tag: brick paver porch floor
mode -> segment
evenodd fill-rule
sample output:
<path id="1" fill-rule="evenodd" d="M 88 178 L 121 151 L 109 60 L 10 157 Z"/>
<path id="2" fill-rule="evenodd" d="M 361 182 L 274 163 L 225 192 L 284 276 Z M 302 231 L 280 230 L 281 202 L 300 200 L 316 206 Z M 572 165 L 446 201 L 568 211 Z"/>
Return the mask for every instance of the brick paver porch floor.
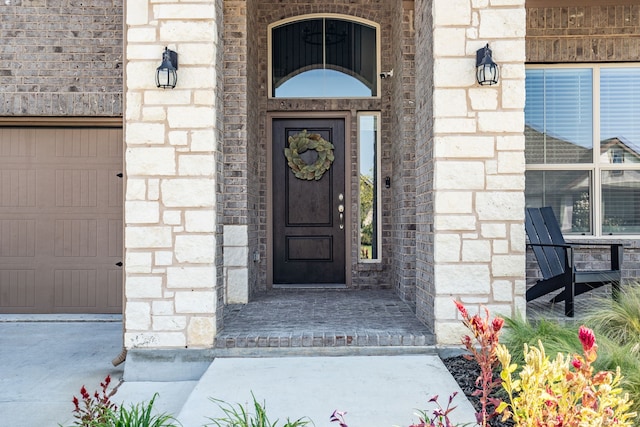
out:
<path id="1" fill-rule="evenodd" d="M 399 299 L 392 290 L 338 290 L 334 289 L 294 290 L 282 290 L 278 289 L 257 295 L 246 305 L 225 305 L 224 328 L 216 338 L 216 348 L 313 347 L 388 347 L 427 346 L 435 343 L 433 335 L 416 317 L 410 306 Z"/>
<path id="2" fill-rule="evenodd" d="M 229 305 L 225 307 L 224 328 L 216 338 L 216 349 L 311 348 L 345 348 L 352 347 L 385 348 L 392 350 L 410 347 L 415 348 L 435 345 L 434 336 L 428 328 L 417 319 L 410 305 L 401 301 L 392 290 L 338 290 L 334 289 L 312 290 L 285 290 L 278 289 L 256 295 L 247 305 Z M 549 304 L 550 297 L 545 296 L 527 304 L 527 315 L 529 319 L 547 318 L 562 321 L 569 320 L 564 315 L 564 303 Z M 609 285 L 595 291 L 575 297 L 575 311 L 577 320 L 596 302 L 595 298 L 612 295 Z"/>

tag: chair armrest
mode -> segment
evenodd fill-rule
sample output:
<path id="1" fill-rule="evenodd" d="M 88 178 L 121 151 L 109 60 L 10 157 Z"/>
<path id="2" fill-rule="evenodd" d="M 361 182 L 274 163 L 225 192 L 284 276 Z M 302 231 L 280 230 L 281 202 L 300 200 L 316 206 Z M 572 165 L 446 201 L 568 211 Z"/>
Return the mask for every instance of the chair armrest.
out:
<path id="1" fill-rule="evenodd" d="M 624 247 L 625 245 L 621 243 L 608 243 L 600 242 L 580 243 L 571 243 L 567 242 L 568 245 L 575 246 L 598 246 L 619 247 Z"/>
<path id="2" fill-rule="evenodd" d="M 553 247 L 564 248 L 568 249 L 573 247 L 573 245 L 569 244 L 563 244 L 543 243 L 527 243 L 527 246 L 531 246 L 548 247 Z"/>
<path id="3" fill-rule="evenodd" d="M 625 245 L 621 243 L 604 243 L 597 242 L 593 243 L 568 243 L 573 247 L 586 247 L 593 246 L 608 247 L 611 255 L 610 263 L 611 261 L 610 269 L 614 271 L 618 271 L 621 269 L 623 257 L 624 247 Z"/>

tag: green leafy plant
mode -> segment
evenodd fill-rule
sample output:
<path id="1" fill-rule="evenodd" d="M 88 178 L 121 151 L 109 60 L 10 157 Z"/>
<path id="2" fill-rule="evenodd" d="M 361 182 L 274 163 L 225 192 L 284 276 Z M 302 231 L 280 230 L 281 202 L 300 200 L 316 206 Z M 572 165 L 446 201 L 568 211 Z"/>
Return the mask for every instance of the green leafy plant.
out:
<path id="1" fill-rule="evenodd" d="M 128 408 L 122 407 L 117 411 L 111 414 L 107 426 L 112 427 L 177 427 L 181 425 L 173 416 L 164 413 L 160 414 L 153 414 L 154 400 L 158 397 L 158 393 L 155 393 L 151 400 L 147 403 L 132 405 Z"/>
<path id="2" fill-rule="evenodd" d="M 266 411 L 266 404 L 258 402 L 252 392 L 253 406 L 254 413 L 249 412 L 248 406 L 244 406 L 239 403 L 235 406 L 217 399 L 210 398 L 211 401 L 217 404 L 220 409 L 224 412 L 224 416 L 217 418 L 208 418 L 213 423 L 206 426 L 227 427 L 276 427 L 278 420 L 271 422 L 268 418 Z M 287 420 L 283 427 L 301 427 L 312 424 L 310 420 L 305 418 L 300 418 L 294 421 Z"/>
<path id="3" fill-rule="evenodd" d="M 502 402 L 496 411 L 503 414 L 503 419 L 512 418 L 518 427 L 554 426 L 563 427 L 632 426 L 636 414 L 630 410 L 631 406 L 628 396 L 619 386 L 622 377 L 619 368 L 613 373 L 609 371 L 600 371 L 595 374 L 592 364 L 597 358 L 597 346 L 594 333 L 591 329 L 581 326 L 578 335 L 584 356 L 559 353 L 552 361 L 546 354 L 541 341 L 537 347 L 524 346 L 524 355 L 525 363 L 517 378 L 513 377 L 519 365 L 511 362 L 511 356 L 505 345 L 498 345 L 496 352 L 502 367 L 501 375 L 502 385 L 508 396 L 508 402 Z"/>
<path id="4" fill-rule="evenodd" d="M 494 390 L 500 386 L 500 380 L 493 375 L 499 365 L 496 349 L 499 344 L 499 336 L 505 321 L 498 316 L 491 320 L 488 309 L 484 308 L 485 314 L 484 318 L 477 314 L 471 317 L 461 302 L 453 300 L 462 317 L 463 324 L 472 332 L 473 338 L 468 335 L 463 336 L 462 343 L 470 354 L 463 355 L 469 360 L 474 360 L 478 363 L 481 372 L 476 381 L 477 390 L 473 392 L 473 396 L 479 396 L 481 410 L 475 414 L 477 423 L 484 427 L 489 425 L 489 420 L 497 416 L 495 409 L 500 403 L 499 399 L 493 397 Z"/>

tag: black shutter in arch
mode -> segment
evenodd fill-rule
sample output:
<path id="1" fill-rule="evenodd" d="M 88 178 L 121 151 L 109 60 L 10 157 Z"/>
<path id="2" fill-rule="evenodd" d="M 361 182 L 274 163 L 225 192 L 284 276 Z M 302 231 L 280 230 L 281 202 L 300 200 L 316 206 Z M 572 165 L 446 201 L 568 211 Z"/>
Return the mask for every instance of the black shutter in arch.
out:
<path id="1" fill-rule="evenodd" d="M 332 70 L 354 78 L 368 89 L 367 94 L 373 97 L 377 96 L 378 59 L 377 28 L 360 22 L 334 18 L 303 18 L 303 19 L 278 25 L 271 29 L 271 67 L 272 75 L 271 96 L 278 96 L 276 90 L 287 81 L 308 71 L 317 70 Z M 351 96 L 346 90 L 345 97 Z"/>

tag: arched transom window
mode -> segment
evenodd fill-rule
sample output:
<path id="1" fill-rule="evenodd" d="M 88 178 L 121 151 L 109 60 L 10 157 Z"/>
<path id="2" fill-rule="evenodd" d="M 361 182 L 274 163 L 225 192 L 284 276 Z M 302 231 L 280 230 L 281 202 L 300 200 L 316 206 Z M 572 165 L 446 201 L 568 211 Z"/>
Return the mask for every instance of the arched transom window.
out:
<path id="1" fill-rule="evenodd" d="M 270 97 L 309 97 L 332 98 L 378 97 L 378 25 L 371 23 L 351 20 L 341 16 L 326 16 L 306 16 L 274 24 L 270 28 L 271 53 L 270 60 L 271 79 Z"/>

